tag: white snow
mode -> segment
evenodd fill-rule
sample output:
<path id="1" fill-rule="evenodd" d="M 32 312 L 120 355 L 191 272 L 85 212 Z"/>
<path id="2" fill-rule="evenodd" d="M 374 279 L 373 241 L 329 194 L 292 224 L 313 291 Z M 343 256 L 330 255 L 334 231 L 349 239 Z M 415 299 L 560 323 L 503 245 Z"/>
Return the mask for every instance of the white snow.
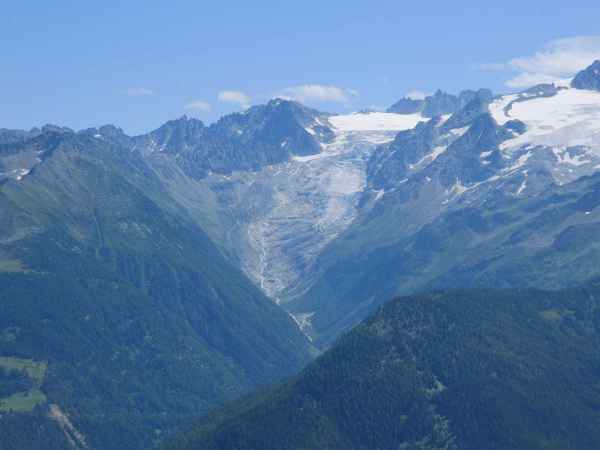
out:
<path id="1" fill-rule="evenodd" d="M 338 115 L 329 117 L 329 121 L 332 126 L 340 131 L 400 131 L 414 128 L 420 122 L 429 120 L 419 114 L 411 114 L 405 115 L 401 114 L 376 112 L 370 113 L 355 113 L 347 115 Z"/>
<path id="2" fill-rule="evenodd" d="M 517 119 L 525 123 L 527 130 L 524 134 L 507 141 L 501 147 L 505 149 L 518 147 L 527 144 L 555 147 L 584 146 L 600 148 L 600 92 L 574 89 L 563 89 L 554 96 L 534 99 L 514 103 L 508 113 L 504 113 L 503 108 L 516 96 L 507 96 L 490 104 L 490 112 L 499 124 L 503 124 L 512 119 Z"/>
<path id="3" fill-rule="evenodd" d="M 450 192 L 457 195 L 461 195 L 462 194 L 468 190 L 468 188 L 464 186 L 460 180 L 457 180 L 455 184 L 452 188 Z"/>
<path id="4" fill-rule="evenodd" d="M 421 169 L 425 166 L 429 165 L 434 161 L 442 154 L 447 150 L 448 146 L 438 146 L 433 148 L 431 152 L 423 157 L 423 158 L 414 164 L 409 164 L 409 169 L 413 170 L 413 169 L 417 168 Z"/>
<path id="5" fill-rule="evenodd" d="M 588 155 L 581 155 L 581 154 L 573 156 L 564 148 L 560 149 L 555 149 L 554 152 L 558 159 L 560 163 L 565 164 L 569 164 L 575 166 L 579 166 L 591 163 L 592 161 L 588 159 L 581 159 L 586 157 Z"/>
<path id="6" fill-rule="evenodd" d="M 232 208 L 248 208 L 248 203 L 264 205 L 259 208 L 253 208 L 251 214 L 240 221 L 236 234 L 241 243 L 238 250 L 243 269 L 267 295 L 277 302 L 283 291 L 298 282 L 304 272 L 311 269 L 320 251 L 348 227 L 356 218 L 361 198 L 360 193 L 365 190 L 367 162 L 377 146 L 393 139 L 398 131 L 388 130 L 345 131 L 334 128 L 335 138 L 330 142 L 321 146 L 321 152 L 315 155 L 295 156 L 285 163 L 269 166 L 255 172 L 233 172 L 231 178 L 236 184 L 237 193 Z M 269 187 L 269 189 L 251 189 L 252 184 Z M 228 195 L 225 201 L 230 205 L 232 201 Z M 221 182 L 213 178 L 210 182 Z"/>
<path id="7" fill-rule="evenodd" d="M 464 126 L 466 127 L 452 129 L 448 132 L 451 133 L 457 140 L 460 136 L 461 137 L 467 132 L 470 127 L 471 126 Z"/>
<path id="8" fill-rule="evenodd" d="M 361 170 L 356 169 L 353 165 L 345 163 L 338 163 L 332 167 L 328 174 L 329 180 L 328 192 L 334 195 L 347 195 L 362 191 L 366 183 L 365 177 Z"/>
<path id="9" fill-rule="evenodd" d="M 524 179 L 522 183 L 518 189 L 516 193 L 517 197 L 518 196 L 525 190 L 527 186 L 527 182 L 528 172 L 526 169 L 524 172 L 523 170 Z"/>
<path id="10" fill-rule="evenodd" d="M 310 312 L 306 313 L 289 314 L 296 323 L 301 331 L 307 336 L 310 341 L 313 339 L 309 336 L 308 331 L 312 326 L 311 320 L 315 313 L 316 312 Z"/>
<path id="11" fill-rule="evenodd" d="M 440 122 L 437 125 L 437 127 L 440 127 L 445 124 L 445 122 L 453 115 L 451 114 L 444 114 L 446 115 L 442 115 L 441 118 Z"/>
<path id="12" fill-rule="evenodd" d="M 437 158 L 447 150 L 447 146 L 437 146 L 439 147 L 435 147 L 430 155 L 431 159 L 431 162 L 435 161 Z"/>
<path id="13" fill-rule="evenodd" d="M 306 162 L 316 160 L 325 157 L 330 156 L 325 153 L 322 152 L 317 154 L 304 156 L 294 156 L 291 158 L 295 161 L 300 162 Z"/>
<path id="14" fill-rule="evenodd" d="M 30 171 L 31 170 L 22 168 L 20 169 L 16 169 L 12 171 L 16 174 L 16 180 L 19 181 L 24 177 L 30 173 Z"/>
<path id="15" fill-rule="evenodd" d="M 502 169 L 502 171 L 503 175 L 510 174 L 512 174 L 527 164 L 528 160 L 533 156 L 533 153 L 530 151 L 520 156 L 517 160 L 512 166 Z"/>
<path id="16" fill-rule="evenodd" d="M 501 97 L 490 104 L 489 109 L 490 112 L 495 121 L 500 125 L 502 125 L 513 118 L 513 117 L 506 116 L 504 110 L 510 103 L 518 98 L 518 94 L 514 94 Z"/>

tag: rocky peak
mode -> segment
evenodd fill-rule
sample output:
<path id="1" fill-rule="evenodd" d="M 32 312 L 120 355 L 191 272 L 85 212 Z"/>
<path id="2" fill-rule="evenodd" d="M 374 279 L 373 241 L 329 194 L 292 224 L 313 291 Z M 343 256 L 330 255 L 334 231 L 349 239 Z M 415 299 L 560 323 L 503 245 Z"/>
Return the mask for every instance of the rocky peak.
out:
<path id="1" fill-rule="evenodd" d="M 387 112 L 401 114 L 413 114 L 418 113 L 422 111 L 425 103 L 425 99 L 415 99 L 408 97 L 403 97 L 387 109 Z"/>
<path id="2" fill-rule="evenodd" d="M 486 104 L 492 101 L 493 95 L 489 89 L 467 90 L 462 91 L 457 95 L 447 93 L 438 89 L 434 94 L 428 96 L 423 99 L 414 99 L 407 97 L 401 99 L 390 107 L 387 112 L 402 114 L 411 114 L 420 113 L 425 117 L 435 117 L 441 115 L 451 114 L 455 113 L 463 108 L 473 101 L 478 100 Z"/>
<path id="3" fill-rule="evenodd" d="M 24 141 L 37 136 L 41 133 L 40 129 L 35 128 L 28 131 L 22 130 L 4 129 L 0 129 L 0 145 L 5 144 L 11 144 Z"/>
<path id="4" fill-rule="evenodd" d="M 469 125 L 478 117 L 487 113 L 487 102 L 478 97 L 474 97 L 471 101 L 467 103 L 464 107 L 456 111 L 447 121 L 444 125 L 444 130 L 450 130 L 456 128 L 460 128 Z"/>
<path id="5" fill-rule="evenodd" d="M 98 128 L 91 128 L 80 131 L 78 134 L 90 137 L 97 139 L 102 139 L 112 143 L 126 147 L 130 146 L 131 139 L 122 129 L 111 124 L 107 124 L 102 126 Z"/>
<path id="6" fill-rule="evenodd" d="M 57 133 L 61 134 L 66 133 L 72 133 L 75 132 L 71 129 L 67 127 L 63 127 L 51 124 L 47 124 L 42 127 L 42 133 Z"/>
<path id="7" fill-rule="evenodd" d="M 597 60 L 588 67 L 577 74 L 572 81 L 571 84 L 572 87 L 578 89 L 591 90 L 600 91 L 600 60 Z"/>
<path id="8" fill-rule="evenodd" d="M 154 131 L 150 133 L 150 137 L 154 146 L 158 146 L 161 150 L 165 150 L 174 153 L 179 153 L 190 146 L 202 136 L 206 128 L 202 121 L 184 115 L 181 118 L 169 121 Z"/>
<path id="9" fill-rule="evenodd" d="M 556 95 L 559 89 L 555 84 L 543 83 L 544 84 L 539 84 L 531 87 L 527 89 L 520 94 L 520 97 L 524 98 L 535 97 L 550 97 Z"/>

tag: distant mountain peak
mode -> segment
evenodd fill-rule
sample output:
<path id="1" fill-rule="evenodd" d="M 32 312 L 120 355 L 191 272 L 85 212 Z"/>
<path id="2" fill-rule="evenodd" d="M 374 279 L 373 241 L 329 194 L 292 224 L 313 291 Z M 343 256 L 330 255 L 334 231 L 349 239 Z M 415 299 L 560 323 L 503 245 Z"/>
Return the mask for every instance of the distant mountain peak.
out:
<path id="1" fill-rule="evenodd" d="M 425 117 L 434 117 L 440 115 L 452 114 L 460 110 L 476 98 L 486 103 L 492 102 L 493 94 L 489 89 L 467 90 L 462 91 L 457 95 L 450 94 L 438 89 L 434 94 L 427 96 L 423 99 L 415 99 L 408 97 L 404 97 L 390 107 L 387 112 L 402 114 L 409 114 L 420 113 Z"/>
<path id="2" fill-rule="evenodd" d="M 571 83 L 572 88 L 580 89 L 600 91 L 600 60 L 595 60 L 592 64 L 585 69 L 579 72 L 574 78 Z"/>
<path id="3" fill-rule="evenodd" d="M 204 123 L 199 119 L 198 119 L 185 114 L 180 117 L 166 122 L 165 124 L 202 124 L 204 127 Z"/>
<path id="4" fill-rule="evenodd" d="M 272 107 L 276 107 L 281 105 L 284 104 L 297 103 L 292 100 L 278 97 L 270 100 L 267 104 L 267 106 Z"/>
<path id="5" fill-rule="evenodd" d="M 51 124 L 47 124 L 42 127 L 42 132 L 46 132 L 65 133 L 72 133 L 75 132 L 71 129 L 67 127 L 62 127 L 57 125 Z"/>
<path id="6" fill-rule="evenodd" d="M 274 98 L 265 105 L 258 105 L 248 110 L 249 112 L 255 108 L 266 108 L 267 110 L 274 111 L 289 110 L 287 111 L 299 112 L 307 114 L 311 116 L 319 116 L 324 115 L 324 113 L 309 107 L 297 101 L 292 99 L 280 98 Z"/>

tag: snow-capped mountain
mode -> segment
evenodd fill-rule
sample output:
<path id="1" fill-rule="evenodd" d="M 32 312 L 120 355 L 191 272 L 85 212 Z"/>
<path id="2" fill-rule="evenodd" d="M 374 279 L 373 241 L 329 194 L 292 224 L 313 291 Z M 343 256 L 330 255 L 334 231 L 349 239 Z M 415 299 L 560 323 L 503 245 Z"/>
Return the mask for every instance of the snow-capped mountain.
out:
<path id="1" fill-rule="evenodd" d="M 383 283 L 362 280 L 373 260 L 366 256 L 373 250 L 393 246 L 406 239 L 414 239 L 427 227 L 467 210 L 487 211 L 494 202 L 508 204 L 534 198 L 600 170 L 596 141 L 597 115 L 600 111 L 600 92 L 568 86 L 540 85 L 523 92 L 494 98 L 486 90 L 468 91 L 458 96 L 435 93 L 414 111 L 331 115 L 305 109 L 294 103 L 279 101 L 275 104 L 304 111 L 298 124 L 314 141 L 310 152 L 295 149 L 251 170 L 240 168 L 224 173 L 212 172 L 196 181 L 195 190 L 204 201 L 210 197 L 211 220 L 221 228 L 213 236 L 264 292 L 290 310 L 303 329 L 310 334 L 329 333 L 333 322 L 344 325 L 333 327 L 332 336 L 361 319 L 370 309 L 392 295 L 416 289 L 432 281 L 417 278 L 409 283 L 399 281 L 396 273 Z M 360 293 L 355 283 L 372 283 L 368 295 Z M 437 278 L 452 267 L 443 265 L 433 273 Z M 279 134 L 274 143 L 287 143 L 287 137 Z M 585 212 L 587 221 L 596 216 L 590 210 Z M 272 104 L 269 114 L 279 114 Z M 436 110 L 446 113 L 429 117 Z M 360 262 L 348 265 L 347 259 Z"/>
<path id="2" fill-rule="evenodd" d="M 491 100 L 476 98 L 452 115 L 438 116 L 398 134 L 392 141 L 377 148 L 368 162 L 366 180 L 362 208 L 350 227 L 321 254 L 314 266 L 317 273 L 289 292 L 291 302 L 287 305 L 303 322 L 304 328 L 327 342 L 354 324 L 389 297 L 429 287 L 481 285 L 508 286 L 512 285 L 557 286 L 584 280 L 592 276 L 600 254 L 597 243 L 592 239 L 587 247 L 581 245 L 599 225 L 600 183 L 600 150 L 598 136 L 600 129 L 600 93 L 588 77 L 585 90 L 577 81 L 571 86 L 540 85 L 521 93 L 501 96 Z"/>
<path id="3" fill-rule="evenodd" d="M 409 292 L 429 286 L 450 284 L 449 273 L 469 273 L 479 284 L 504 282 L 498 268 L 487 279 L 482 275 L 492 263 L 466 271 L 461 254 L 473 261 L 485 256 L 499 261 L 518 252 L 524 259 L 559 254 L 551 247 L 568 228 L 597 222 L 594 184 L 586 180 L 600 170 L 600 63 L 595 63 L 575 77 L 570 85 L 539 85 L 519 93 L 493 97 L 489 90 L 465 91 L 456 96 L 439 91 L 423 100 L 402 99 L 386 111 L 335 115 L 307 108 L 298 103 L 279 99 L 225 117 L 211 125 L 183 116 L 145 135 L 130 137 L 112 125 L 75 132 L 50 126 L 29 131 L 0 130 L 0 180 L 5 183 L 26 180 L 52 151 L 61 132 L 87 138 L 96 145 L 125 149 L 139 154 L 178 206 L 202 227 L 224 254 L 273 300 L 289 310 L 308 335 L 334 337 L 392 295 Z M 526 284 L 557 281 L 567 262 L 553 260 L 547 273 L 557 275 L 554 281 L 533 274 L 536 270 L 524 270 Z M 541 221 L 555 227 L 525 244 L 517 238 Z M 492 228 L 475 228 L 470 240 L 453 239 L 478 223 Z M 581 200 L 574 214 L 552 212 Z M 476 244 L 483 246 L 474 257 L 471 252 Z M 441 241 L 429 235 L 434 231 L 445 238 Z M 594 255 L 585 264 L 594 264 Z"/>
<path id="4" fill-rule="evenodd" d="M 246 273 L 270 296 L 279 302 L 281 293 L 312 273 L 315 259 L 324 247 L 348 227 L 358 214 L 363 193 L 367 184 L 366 169 L 368 160 L 377 146 L 392 140 L 398 131 L 409 129 L 425 119 L 420 114 L 402 115 L 386 113 L 358 113 L 354 114 L 315 118 L 314 126 L 324 127 L 332 132 L 333 139 L 322 143 L 319 153 L 301 156 L 294 155 L 284 162 L 266 166 L 257 171 L 235 171 L 228 175 L 213 174 L 205 180 L 211 191 L 216 193 L 218 204 L 227 206 L 235 217 L 230 236 L 236 244 L 232 246 Z"/>

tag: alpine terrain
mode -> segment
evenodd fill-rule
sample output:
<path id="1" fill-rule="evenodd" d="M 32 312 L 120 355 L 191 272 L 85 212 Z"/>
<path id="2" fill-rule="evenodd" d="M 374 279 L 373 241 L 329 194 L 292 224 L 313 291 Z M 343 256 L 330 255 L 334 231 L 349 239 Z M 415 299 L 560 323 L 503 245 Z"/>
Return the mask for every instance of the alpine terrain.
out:
<path id="1" fill-rule="evenodd" d="M 289 98 L 276 98 L 207 124 L 191 116 L 175 119 L 146 134 L 131 136 L 112 124 L 77 131 L 52 124 L 27 130 L 0 129 L 0 449 L 144 449 L 164 444 L 173 449 L 515 449 L 598 449 L 599 429 L 598 281 L 600 269 L 600 60 L 566 82 L 542 84 L 503 96 L 481 89 L 400 99 L 386 110 L 336 114 L 315 110 Z M 211 413 L 179 440 L 171 437 Z M 261 387 L 261 393 L 221 406 Z"/>
<path id="2" fill-rule="evenodd" d="M 208 416 L 187 433 L 165 446 L 165 450 L 240 450 L 361 449 L 443 450 L 595 449 L 600 441 L 599 422 L 600 393 L 597 380 L 600 372 L 598 288 L 593 286 L 554 293 L 534 290 L 477 290 L 441 292 L 397 299 L 387 304 L 341 339 L 327 352 L 298 375 L 278 387 L 250 396 Z"/>

